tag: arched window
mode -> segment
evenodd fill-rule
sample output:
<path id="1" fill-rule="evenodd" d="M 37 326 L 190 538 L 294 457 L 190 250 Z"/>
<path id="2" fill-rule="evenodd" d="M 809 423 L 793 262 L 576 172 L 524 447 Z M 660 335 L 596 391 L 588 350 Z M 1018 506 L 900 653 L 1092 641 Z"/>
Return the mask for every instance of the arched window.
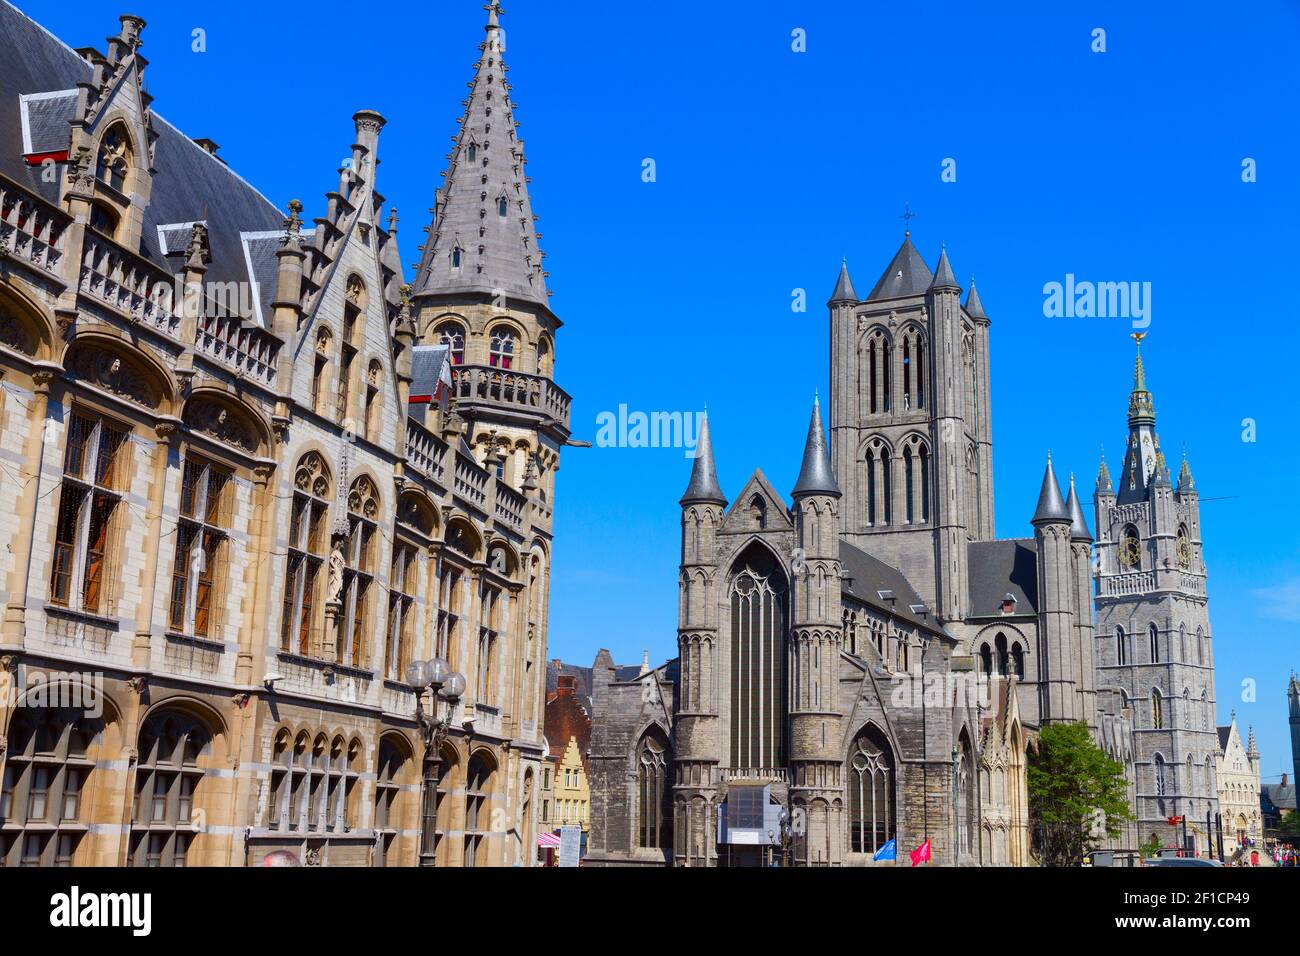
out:
<path id="1" fill-rule="evenodd" d="M 1166 795 L 1168 786 L 1166 767 L 1165 761 L 1161 755 L 1157 753 L 1154 757 L 1154 777 L 1156 796 L 1162 798 Z"/>
<path id="2" fill-rule="evenodd" d="M 467 867 L 489 866 L 489 852 L 483 846 L 483 841 L 492 829 L 490 800 L 493 788 L 495 766 L 490 757 L 479 751 L 469 761 L 466 780 L 466 810 L 463 865 Z"/>
<path id="3" fill-rule="evenodd" d="M 324 379 L 332 349 L 332 334 L 327 327 L 322 327 L 317 334 L 315 354 L 313 358 L 313 373 L 311 385 L 311 400 L 312 410 L 322 415 L 325 411 L 324 403 Z"/>
<path id="4" fill-rule="evenodd" d="M 1012 674 L 1022 681 L 1025 677 L 1024 652 L 1020 642 L 1015 642 L 1012 647 L 1011 656 Z"/>
<path id="5" fill-rule="evenodd" d="M 925 446 L 921 445 L 918 452 L 920 503 L 921 522 L 928 522 L 930 518 L 929 473 L 928 450 Z"/>
<path id="6" fill-rule="evenodd" d="M 912 345 L 910 336 L 905 335 L 902 344 L 902 373 L 903 407 L 904 412 L 912 408 L 912 364 L 911 359 Z"/>
<path id="7" fill-rule="evenodd" d="M 362 422 L 362 437 L 372 441 L 378 441 L 379 437 L 381 420 L 381 408 L 378 397 L 382 381 L 382 364 L 376 359 L 370 362 L 368 366 Z"/>
<path id="8" fill-rule="evenodd" d="M 958 853 L 968 857 L 974 854 L 974 841 L 977 824 L 977 800 L 974 791 L 977 782 L 974 765 L 973 749 L 964 729 L 959 739 L 956 772 L 956 811 L 958 831 Z"/>
<path id="9" fill-rule="evenodd" d="M 865 458 L 865 465 L 867 489 L 867 509 L 866 522 L 869 527 L 877 522 L 877 479 L 876 456 L 872 450 L 868 448 Z"/>
<path id="10" fill-rule="evenodd" d="M 317 594 L 328 547 L 327 517 L 331 483 L 328 469 L 319 454 L 311 451 L 301 459 L 295 474 L 295 487 L 289 532 L 286 581 L 283 596 L 281 630 L 281 650 L 305 655 L 314 653 L 319 644 L 315 610 L 318 605 Z"/>
<path id="11" fill-rule="evenodd" d="M 399 681 L 404 680 L 406 664 L 412 659 L 412 632 L 414 625 L 414 603 L 419 582 L 418 565 L 415 546 L 406 541 L 399 539 L 394 541 L 389 582 L 389 601 L 387 621 L 387 636 L 385 652 L 385 674 L 390 680 Z"/>
<path id="12" fill-rule="evenodd" d="M 475 143 L 470 143 L 467 149 L 467 158 L 468 162 L 475 162 L 477 158 L 477 147 Z"/>
<path id="13" fill-rule="evenodd" d="M 1163 704 L 1162 697 L 1158 689 L 1153 689 L 1151 697 L 1152 721 L 1152 728 L 1158 730 L 1164 728 L 1164 723 Z"/>
<path id="14" fill-rule="evenodd" d="M 0 866 L 73 866 L 78 848 L 86 832 L 87 816 L 83 795 L 95 767 L 104 728 L 103 718 L 90 716 L 84 708 L 22 707 L 15 709 L 10 723 L 0 794 Z"/>
<path id="15" fill-rule="evenodd" d="M 1116 658 L 1116 663 L 1121 666 L 1127 664 L 1126 641 L 1126 637 L 1124 629 L 1120 626 L 1117 626 L 1115 636 Z"/>
<path id="16" fill-rule="evenodd" d="M 367 636 L 369 628 L 370 591 L 372 587 L 376 560 L 376 531 L 380 508 L 379 494 L 373 482 L 363 474 L 352 483 L 348 498 L 348 534 L 341 544 L 344 567 L 342 573 L 342 626 L 337 647 L 336 662 L 362 668 L 368 659 Z"/>
<path id="17" fill-rule="evenodd" d="M 130 445 L 126 441 L 128 432 L 98 415 L 72 412 L 68 424 L 51 574 L 50 603 L 93 614 L 113 614 L 111 589 L 116 585 L 118 559 L 116 529 L 127 476 Z"/>
<path id="18" fill-rule="evenodd" d="M 1142 550 L 1141 543 L 1136 527 L 1132 525 L 1126 525 L 1121 534 L 1119 554 L 1119 562 L 1122 569 L 1129 570 L 1134 570 L 1139 568 L 1141 564 L 1141 554 Z"/>
<path id="19" fill-rule="evenodd" d="M 749 515 L 754 527 L 760 530 L 766 528 L 766 506 L 762 497 L 756 494 L 751 499 L 749 503 Z"/>
<path id="20" fill-rule="evenodd" d="M 460 269 L 462 264 L 462 249 L 458 246 L 453 249 L 451 255 L 451 265 L 453 269 Z"/>
<path id="21" fill-rule="evenodd" d="M 1190 690 L 1185 688 L 1183 696 L 1183 704 L 1182 725 L 1184 729 L 1191 730 L 1191 705 Z"/>
<path id="22" fill-rule="evenodd" d="M 537 348 L 538 358 L 538 373 L 545 376 L 551 376 L 553 372 L 552 357 L 551 347 L 548 339 L 544 336 L 539 339 Z"/>
<path id="23" fill-rule="evenodd" d="M 455 807 L 454 794 L 460 757 L 454 747 L 446 742 L 440 752 L 441 759 L 438 765 L 438 776 L 434 793 L 434 803 L 431 820 L 422 821 L 422 827 L 426 827 L 425 846 L 432 848 L 437 866 L 449 866 L 452 843 L 445 838 L 453 829 L 453 814 Z M 432 834 L 426 831 L 432 825 Z"/>
<path id="24" fill-rule="evenodd" d="M 477 663 L 478 686 L 477 703 L 489 706 L 497 706 L 499 693 L 498 669 L 498 647 L 501 631 L 501 590 L 485 581 L 480 585 L 479 633 Z"/>
<path id="25" fill-rule="evenodd" d="M 890 368 L 892 352 L 889 342 L 883 330 L 876 330 L 867 341 L 868 361 L 868 409 L 870 413 L 888 412 L 891 406 L 890 385 Z"/>
<path id="26" fill-rule="evenodd" d="M 850 851 L 858 853 L 874 853 L 895 836 L 894 764 L 892 750 L 883 735 L 873 726 L 868 726 L 856 738 L 850 752 L 848 768 Z"/>
<path id="27" fill-rule="evenodd" d="M 770 552 L 757 545 L 751 545 L 739 558 L 734 568 L 729 598 L 731 626 L 731 701 L 730 766 L 740 768 L 767 768 L 784 766 L 785 714 L 785 649 L 787 588 L 784 577 Z"/>
<path id="28" fill-rule="evenodd" d="M 404 746 L 399 746 L 390 735 L 380 739 L 377 755 L 375 794 L 374 827 L 377 833 L 376 848 L 376 865 L 383 866 L 389 865 L 389 855 L 398 831 L 403 828 L 400 796 L 409 757 Z"/>
<path id="29" fill-rule="evenodd" d="M 213 612 L 219 608 L 225 581 L 232 490 L 229 471 L 199 459 L 187 457 L 184 463 L 169 614 L 169 626 L 173 632 L 194 636 L 209 637 L 217 634 L 212 619 Z"/>
<path id="30" fill-rule="evenodd" d="M 498 197 L 497 206 L 497 210 L 499 218 L 505 218 L 508 213 L 508 202 L 505 196 Z"/>
<path id="31" fill-rule="evenodd" d="M 652 729 L 643 736 L 636 754 L 637 792 L 637 847 L 651 849 L 662 849 L 671 846 L 671 824 L 667 767 L 667 744 L 658 731 Z"/>
<path id="32" fill-rule="evenodd" d="M 129 140 L 123 127 L 119 124 L 110 128 L 101 140 L 97 157 L 96 178 L 120 192 L 124 192 L 132 156 Z"/>
<path id="33" fill-rule="evenodd" d="M 1152 622 L 1148 628 L 1150 659 L 1151 663 L 1160 663 L 1159 632 L 1156 623 Z"/>
<path id="34" fill-rule="evenodd" d="M 1004 634 L 998 633 L 995 638 L 996 660 L 996 672 L 999 676 L 1003 676 L 1007 675 L 1009 671 L 1008 664 L 1008 647 L 1007 640 Z"/>
<path id="35" fill-rule="evenodd" d="M 438 344 L 447 346 L 452 365 L 460 365 L 464 363 L 465 341 L 465 335 L 463 327 L 456 323 L 448 321 L 441 324 L 435 329 L 434 336 Z"/>
<path id="36" fill-rule="evenodd" d="M 914 489 L 913 458 L 911 448 L 905 446 L 903 451 L 905 486 L 905 522 L 909 524 L 915 522 L 914 500 L 915 500 Z"/>
<path id="37" fill-rule="evenodd" d="M 1201 705 L 1200 712 L 1200 729 L 1204 731 L 1208 730 L 1209 716 L 1210 711 L 1208 699 L 1207 691 L 1203 689 L 1200 700 Z"/>
<path id="38" fill-rule="evenodd" d="M 517 338 L 513 330 L 503 326 L 498 326 L 491 334 L 489 362 L 492 367 L 507 369 L 511 369 L 516 350 Z"/>
<path id="39" fill-rule="evenodd" d="M 984 641 L 981 645 L 979 652 L 981 672 L 985 677 L 993 677 L 993 656 L 992 651 L 988 643 Z"/>
<path id="40" fill-rule="evenodd" d="M 179 711 L 159 710 L 149 715 L 140 733 L 132 835 L 128 865 L 140 867 L 182 867 L 187 864 L 189 849 L 196 832 L 191 817 L 201 798 L 200 786 L 204 773 L 199 760 L 210 752 L 211 736 L 205 727 L 193 718 Z"/>

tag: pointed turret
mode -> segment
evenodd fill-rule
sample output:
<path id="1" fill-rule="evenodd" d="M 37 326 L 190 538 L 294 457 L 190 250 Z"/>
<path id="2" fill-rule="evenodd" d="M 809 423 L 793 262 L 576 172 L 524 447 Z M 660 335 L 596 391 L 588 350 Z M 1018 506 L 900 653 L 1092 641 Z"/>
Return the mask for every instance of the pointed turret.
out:
<path id="1" fill-rule="evenodd" d="M 972 277 L 970 288 L 964 308 L 968 315 L 973 318 L 983 320 L 987 320 L 988 318 L 977 291 L 974 278 Z"/>
<path id="2" fill-rule="evenodd" d="M 827 305 L 834 305 L 842 302 L 855 303 L 857 299 L 847 267 L 846 259 L 843 259 L 841 267 L 833 293 Z"/>
<path id="3" fill-rule="evenodd" d="M 836 482 L 831 463 L 821 417 L 819 400 L 815 397 L 814 404 L 806 441 L 801 470 L 792 493 L 793 497 L 818 494 L 839 497 L 841 493 Z"/>
<path id="4" fill-rule="evenodd" d="M 504 62 L 498 3 L 493 0 L 488 7 L 487 33 L 455 142 L 442 188 L 437 193 L 434 215 L 414 283 L 415 297 L 449 294 L 480 293 L 494 297 L 502 295 L 549 307 L 544 271 L 527 186 L 523 144 L 517 135 Z"/>
<path id="5" fill-rule="evenodd" d="M 1186 455 L 1184 450 L 1179 473 L 1177 491 L 1180 496 L 1190 493 L 1195 491 L 1194 481 Z"/>
<path id="6" fill-rule="evenodd" d="M 1068 495 L 1066 503 L 1071 522 L 1071 539 L 1077 541 L 1092 541 L 1093 537 L 1088 527 L 1075 486 L 1074 476 L 1071 472 Z"/>
<path id="7" fill-rule="evenodd" d="M 930 286 L 933 277 L 928 267 L 911 241 L 910 235 L 905 237 L 904 241 L 867 298 L 868 301 L 880 300 L 924 294 Z"/>
<path id="8" fill-rule="evenodd" d="M 1036 510 L 1031 522 L 1035 525 L 1050 523 L 1071 523 L 1071 517 L 1065 501 L 1062 497 L 1049 454 Z"/>
<path id="9" fill-rule="evenodd" d="M 694 503 L 715 503 L 725 507 L 727 500 L 718 483 L 709 430 L 707 414 L 701 420 L 700 432 L 689 485 L 679 502 L 683 506 Z"/>
<path id="10" fill-rule="evenodd" d="M 952 289 L 959 290 L 959 285 L 956 280 L 946 252 L 946 247 L 941 247 L 941 254 L 933 280 L 930 286 L 931 289 Z"/>
<path id="11" fill-rule="evenodd" d="M 1100 463 L 1095 492 L 1104 495 L 1113 495 L 1113 484 L 1103 452 Z"/>

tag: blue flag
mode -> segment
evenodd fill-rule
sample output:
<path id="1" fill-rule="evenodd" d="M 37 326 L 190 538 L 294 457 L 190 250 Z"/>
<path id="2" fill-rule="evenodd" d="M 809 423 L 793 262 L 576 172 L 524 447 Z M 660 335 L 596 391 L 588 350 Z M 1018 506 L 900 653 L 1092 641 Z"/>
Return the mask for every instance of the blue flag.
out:
<path id="1" fill-rule="evenodd" d="M 878 850 L 873 856 L 873 860 L 878 861 L 891 861 L 896 860 L 896 839 L 891 839 Z"/>

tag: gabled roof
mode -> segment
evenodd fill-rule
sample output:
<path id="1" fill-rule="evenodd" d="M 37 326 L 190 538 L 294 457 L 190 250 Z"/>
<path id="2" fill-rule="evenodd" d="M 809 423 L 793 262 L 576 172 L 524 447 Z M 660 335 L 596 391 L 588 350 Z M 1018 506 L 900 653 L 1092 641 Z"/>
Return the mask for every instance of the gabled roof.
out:
<path id="1" fill-rule="evenodd" d="M 883 300 L 924 294 L 930 286 L 933 279 L 931 271 L 912 243 L 909 236 L 905 238 L 889 265 L 867 297 L 867 301 Z"/>
<path id="2" fill-rule="evenodd" d="M 901 571 L 847 542 L 839 541 L 839 555 L 843 572 L 842 593 L 851 599 L 867 604 L 915 626 L 936 633 L 946 633 L 932 612 L 924 618 L 920 612 L 912 609 L 926 604 Z"/>
<path id="3" fill-rule="evenodd" d="M 544 270 L 527 185 L 523 142 L 518 139 L 503 54 L 505 43 L 498 23 L 499 7 L 494 0 L 489 6 L 486 37 L 457 134 L 449 165 L 435 204 L 435 213 L 413 287 L 415 296 L 474 293 L 496 296 L 501 290 L 508 296 L 549 307 Z M 459 267 L 452 261 L 455 248 L 461 249 Z M 499 213 L 498 203 L 505 199 L 505 216 Z"/>
<path id="4" fill-rule="evenodd" d="M 1010 594 L 1015 602 L 1015 614 L 1037 614 L 1037 552 L 1032 539 L 1005 539 L 968 542 L 968 581 L 969 613 L 971 617 L 1000 616 L 1005 595 Z"/>
<path id="5" fill-rule="evenodd" d="M 160 244 L 158 226 L 206 221 L 212 258 L 206 282 L 257 281 L 249 272 L 240 233 L 281 230 L 285 214 L 225 164 L 154 112 L 152 125 L 157 134 L 151 196 L 144 213 L 140 254 L 173 273 L 180 262 L 169 263 Z M 60 182 L 45 182 L 40 166 L 28 166 L 23 158 L 25 146 L 67 149 L 71 139 L 68 125 L 76 106 L 75 85 L 92 80 L 92 67 L 72 49 L 5 0 L 0 0 L 0 32 L 6 54 L 0 58 L 0 172 L 48 202 L 58 203 Z M 24 144 L 24 95 L 58 93 L 44 98 L 26 97 L 27 133 L 38 141 Z M 258 289 L 268 300 L 272 290 Z"/>

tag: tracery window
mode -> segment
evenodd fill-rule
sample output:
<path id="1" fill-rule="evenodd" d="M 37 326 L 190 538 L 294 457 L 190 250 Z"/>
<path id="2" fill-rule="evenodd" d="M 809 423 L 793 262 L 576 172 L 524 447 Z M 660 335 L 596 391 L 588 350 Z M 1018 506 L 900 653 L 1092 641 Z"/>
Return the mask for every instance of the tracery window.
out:
<path id="1" fill-rule="evenodd" d="M 210 752 L 211 736 L 204 726 L 184 713 L 162 710 L 150 714 L 140 732 L 133 821 L 128 865 L 139 867 L 183 867 L 187 865 L 191 843 L 199 829 L 191 823 L 204 772 L 199 766 L 200 758 Z"/>
<path id="2" fill-rule="evenodd" d="M 485 583 L 481 586 L 480 603 L 480 621 L 477 664 L 478 684 L 477 703 L 495 706 L 497 694 L 497 646 L 501 628 L 501 591 Z"/>
<path id="3" fill-rule="evenodd" d="M 517 338 L 515 332 L 507 327 L 500 326 L 493 330 L 490 342 L 490 349 L 489 362 L 492 367 L 504 369 L 511 369 L 517 346 Z"/>
<path id="4" fill-rule="evenodd" d="M 1159 635 L 1157 625 L 1153 622 L 1148 627 L 1150 658 L 1151 663 L 1160 663 Z"/>
<path id="5" fill-rule="evenodd" d="M 1118 665 L 1123 665 L 1127 664 L 1126 637 L 1123 627 L 1117 625 L 1115 634 L 1116 648 L 1116 660 Z"/>
<path id="6" fill-rule="evenodd" d="M 670 829 L 669 816 L 667 765 L 667 747 L 658 733 L 651 731 L 642 738 L 636 754 L 637 794 L 637 845 L 642 848 L 655 849 L 668 847 L 671 843 L 668 833 Z"/>
<path id="7" fill-rule="evenodd" d="M 1153 689 L 1151 698 L 1152 720 L 1152 725 L 1153 729 L 1163 729 L 1164 724 L 1163 701 L 1159 689 Z"/>
<path id="8" fill-rule="evenodd" d="M 115 125 L 103 136 L 97 156 L 96 178 L 120 192 L 124 190 L 131 160 L 131 151 L 129 141 L 121 125 Z"/>
<path id="9" fill-rule="evenodd" d="M 855 740 L 850 754 L 848 779 L 850 846 L 852 852 L 873 853 L 894 837 L 894 763 L 892 751 L 884 737 L 873 727 L 867 727 Z"/>
<path id="10" fill-rule="evenodd" d="M 490 802 L 494 779 L 494 768 L 489 759 L 482 752 L 478 752 L 468 762 L 466 780 L 466 810 L 463 866 L 470 867 L 489 865 L 488 855 L 483 846 L 484 839 L 491 830 L 491 813 Z"/>
<path id="11" fill-rule="evenodd" d="M 732 767 L 784 767 L 784 734 L 786 703 L 785 645 L 787 588 L 783 576 L 770 553 L 755 544 L 738 559 L 730 590 L 731 646 L 731 713 L 730 754 Z"/>
<path id="12" fill-rule="evenodd" d="M 331 481 L 323 459 L 313 452 L 301 458 L 295 476 L 295 486 L 288 542 L 288 558 L 282 610 L 281 633 L 281 650 L 304 654 L 311 653 L 319 643 L 315 615 L 321 571 L 326 560 L 328 544 L 327 519 Z"/>
<path id="13" fill-rule="evenodd" d="M 220 602 L 225 579 L 230 518 L 231 472 L 199 459 L 187 458 L 184 463 L 170 604 L 169 625 L 174 632 L 207 638 L 217 633 L 212 618 Z"/>
<path id="14" fill-rule="evenodd" d="M 115 582 L 117 558 L 114 532 L 127 480 L 127 431 L 100 417 L 73 411 L 68 428 L 51 574 L 50 603 L 93 614 L 113 613 L 110 588 Z"/>
<path id="15" fill-rule="evenodd" d="M 451 364 L 460 365 L 464 363 L 465 341 L 465 335 L 464 330 L 458 323 L 448 321 L 443 323 L 436 328 L 434 333 L 437 343 L 448 348 Z"/>

